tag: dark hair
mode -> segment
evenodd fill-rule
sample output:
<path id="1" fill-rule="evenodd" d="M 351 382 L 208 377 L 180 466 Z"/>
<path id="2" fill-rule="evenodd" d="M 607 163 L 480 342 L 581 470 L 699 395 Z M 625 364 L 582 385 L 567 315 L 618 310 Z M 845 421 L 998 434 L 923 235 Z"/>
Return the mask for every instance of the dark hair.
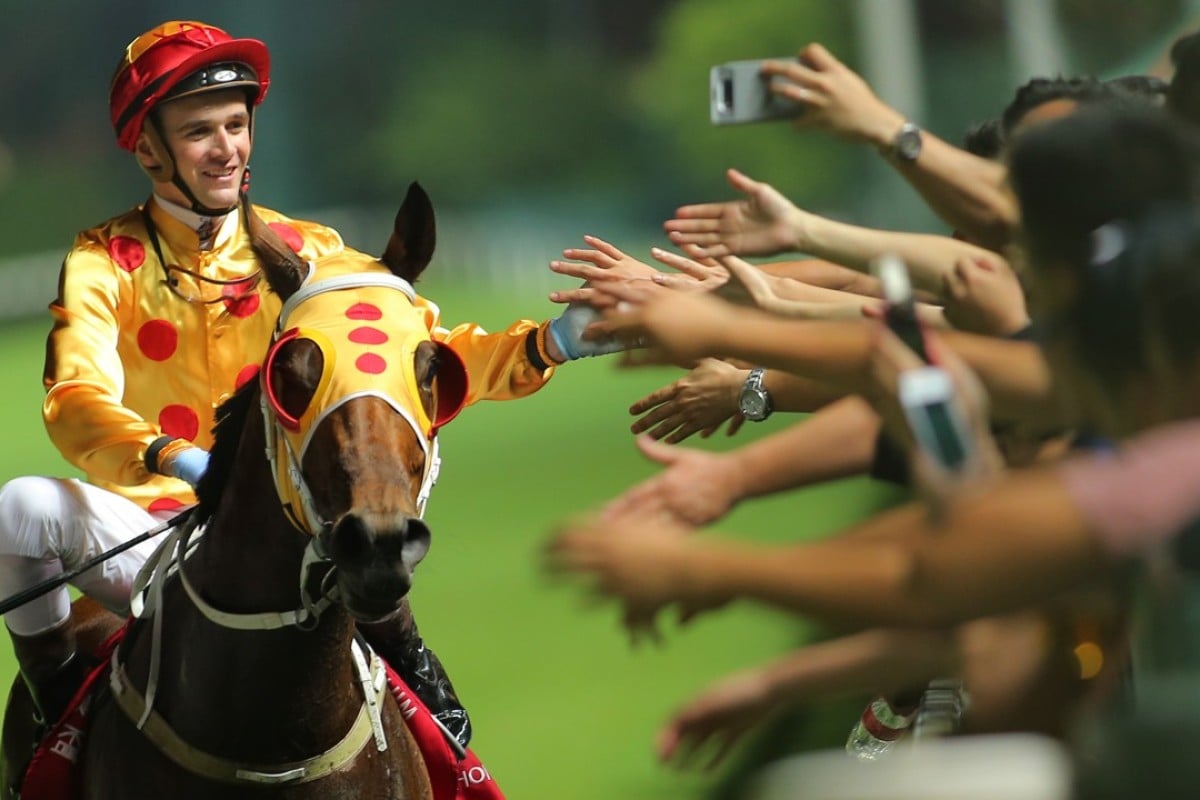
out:
<path id="1" fill-rule="evenodd" d="M 1061 76 L 1054 78 L 1033 78 L 1018 88 L 1013 98 L 1003 111 L 1001 117 L 1002 135 L 1006 141 L 1011 138 L 1013 130 L 1028 113 L 1037 107 L 1056 100 L 1071 100 L 1083 104 L 1115 98 L 1120 89 L 1090 77 L 1076 77 L 1066 78 Z"/>
<path id="2" fill-rule="evenodd" d="M 1170 362 L 1176 366 L 1192 367 L 1200 350 L 1200 215 L 1194 206 L 1178 209 L 1170 209 L 1140 222 L 1133 228 L 1127 260 L 1137 286 L 1140 301 L 1138 317 L 1143 321 L 1143 332 L 1153 341 L 1161 343 Z"/>
<path id="3" fill-rule="evenodd" d="M 1200 124 L 1200 31 L 1182 37 L 1175 41 L 1170 52 L 1170 58 L 1175 68 L 1175 72 L 1167 92 L 1166 106 L 1174 115 L 1191 124 Z"/>
<path id="4" fill-rule="evenodd" d="M 1089 107 L 1026 132 L 1014 142 L 1009 155 L 1010 179 L 1021 210 L 1023 235 L 1034 262 L 1059 261 L 1078 267 L 1086 263 L 1090 255 L 1090 234 L 1108 221 L 1141 219 L 1158 206 L 1189 206 L 1200 194 L 1200 141 L 1192 131 L 1159 109 L 1118 105 Z"/>
<path id="5" fill-rule="evenodd" d="M 1164 100 L 1169 88 L 1169 84 L 1160 78 L 1151 75 L 1133 74 L 1113 78 L 1105 81 L 1105 85 L 1146 99 L 1157 104 Z"/>
<path id="6" fill-rule="evenodd" d="M 1071 329 L 1063 332 L 1073 343 L 1077 358 L 1093 372 L 1110 381 L 1121 376 L 1144 371 L 1149 341 L 1162 342 L 1171 363 L 1183 365 L 1193 361 L 1200 345 L 1200 269 L 1200 218 L 1194 205 L 1178 207 L 1159 207 L 1140 219 L 1109 222 L 1092 232 L 1092 257 L 1082 270 L 1077 294 L 1060 321 Z"/>
<path id="7" fill-rule="evenodd" d="M 963 144 L 965 150 L 978 157 L 993 160 L 999 158 L 1003 145 L 1001 123 L 998 118 L 992 118 L 972 125 L 967 131 L 964 137 Z"/>
<path id="8" fill-rule="evenodd" d="M 1186 349 L 1200 343 L 1191 327 L 1200 317 L 1200 246 L 1195 216 L 1200 195 L 1200 137 L 1165 113 L 1154 109 L 1133 110 L 1118 106 L 1088 108 L 1019 136 L 1010 154 L 1010 179 L 1021 209 L 1022 232 L 1034 270 L 1067 269 L 1076 275 L 1077 294 L 1066 310 L 1048 324 L 1072 341 L 1077 357 L 1091 370 L 1107 377 L 1144 367 L 1146 319 L 1163 317 L 1163 337 Z M 1182 275 L 1186 262 L 1196 277 Z M 1196 283 L 1198 291 L 1188 292 L 1184 286 Z M 1170 281 L 1179 281 L 1177 297 Z"/>

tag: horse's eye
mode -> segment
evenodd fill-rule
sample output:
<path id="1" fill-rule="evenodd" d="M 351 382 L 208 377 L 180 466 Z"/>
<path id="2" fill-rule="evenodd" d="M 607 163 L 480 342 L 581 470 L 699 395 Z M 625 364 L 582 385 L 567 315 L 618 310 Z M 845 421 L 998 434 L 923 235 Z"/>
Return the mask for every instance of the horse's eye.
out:
<path id="1" fill-rule="evenodd" d="M 433 385 L 438 373 L 439 361 L 438 356 L 435 355 L 430 358 L 426 367 L 425 372 L 420 383 L 422 388 L 426 390 L 432 391 Z"/>
<path id="2" fill-rule="evenodd" d="M 324 356 L 319 347 L 310 339 L 294 339 L 283 344 L 271 357 L 268 365 L 273 409 L 285 424 L 295 425 L 311 403 L 320 381 L 324 364 Z"/>

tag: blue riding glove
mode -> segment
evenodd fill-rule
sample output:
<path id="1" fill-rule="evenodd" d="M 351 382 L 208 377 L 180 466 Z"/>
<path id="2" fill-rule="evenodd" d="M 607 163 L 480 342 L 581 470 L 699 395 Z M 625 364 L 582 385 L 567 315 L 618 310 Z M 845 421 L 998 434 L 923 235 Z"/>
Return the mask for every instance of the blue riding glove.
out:
<path id="1" fill-rule="evenodd" d="M 190 485 L 195 488 L 206 470 L 209 462 L 209 452 L 199 447 L 191 447 L 180 452 L 172 461 L 169 467 L 170 473 L 173 477 L 185 481 Z"/>
<path id="2" fill-rule="evenodd" d="M 570 360 L 612 353 L 625 349 L 623 343 L 612 337 L 596 340 L 584 340 L 582 336 L 584 329 L 592 323 L 600 319 L 600 313 L 591 306 L 585 303 L 571 302 L 561 316 L 550 321 L 549 332 L 559 350 Z"/>

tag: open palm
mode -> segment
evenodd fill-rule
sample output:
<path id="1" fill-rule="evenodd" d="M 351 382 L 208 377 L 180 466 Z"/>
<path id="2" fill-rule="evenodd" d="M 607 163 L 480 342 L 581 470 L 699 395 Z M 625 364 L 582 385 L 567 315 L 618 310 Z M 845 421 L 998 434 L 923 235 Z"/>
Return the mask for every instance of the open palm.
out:
<path id="1" fill-rule="evenodd" d="M 701 249 L 703 256 L 716 257 L 727 255 L 773 255 L 796 247 L 795 220 L 800 211 L 770 184 L 756 181 L 731 168 L 727 173 L 730 184 L 745 196 L 735 201 L 684 206 L 677 210 L 675 218 L 666 222 L 664 227 L 673 242 L 679 245 L 692 245 Z"/>

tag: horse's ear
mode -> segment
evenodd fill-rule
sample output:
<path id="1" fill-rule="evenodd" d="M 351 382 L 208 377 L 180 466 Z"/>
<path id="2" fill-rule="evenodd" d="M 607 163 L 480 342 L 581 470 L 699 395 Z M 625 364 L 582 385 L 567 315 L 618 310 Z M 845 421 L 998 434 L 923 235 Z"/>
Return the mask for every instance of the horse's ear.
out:
<path id="1" fill-rule="evenodd" d="M 434 211 L 429 197 L 418 183 L 414 182 L 409 185 L 407 194 L 396 216 L 393 231 L 381 260 L 393 273 L 410 282 L 415 282 L 431 260 L 436 245 L 436 228 Z"/>
<path id="2" fill-rule="evenodd" d="M 302 284 L 307 276 L 309 268 L 308 263 L 299 257 L 268 224 L 261 219 L 248 201 L 243 204 L 252 248 L 261 262 L 264 274 L 271 288 L 282 299 L 286 301 Z"/>

